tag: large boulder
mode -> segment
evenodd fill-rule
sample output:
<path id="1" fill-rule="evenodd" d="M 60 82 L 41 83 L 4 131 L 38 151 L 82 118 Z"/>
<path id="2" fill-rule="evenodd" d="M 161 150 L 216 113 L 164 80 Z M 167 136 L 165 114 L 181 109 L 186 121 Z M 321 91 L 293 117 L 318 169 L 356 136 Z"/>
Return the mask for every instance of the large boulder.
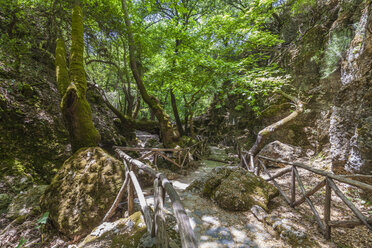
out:
<path id="1" fill-rule="evenodd" d="M 188 190 L 193 190 L 200 191 L 203 196 L 210 198 L 216 202 L 221 208 L 234 211 L 245 211 L 250 209 L 254 205 L 258 205 L 265 209 L 268 209 L 268 202 L 279 194 L 278 190 L 273 186 L 261 178 L 239 167 L 217 167 L 205 178 L 194 182 L 189 186 Z"/>
<path id="2" fill-rule="evenodd" d="M 74 238 L 75 236 L 88 234 L 92 229 L 100 223 L 113 202 L 123 182 L 124 176 L 124 169 L 121 162 L 111 156 L 99 147 L 92 147 L 88 148 L 82 148 L 66 161 L 53 179 L 52 182 L 41 199 L 41 205 L 44 211 L 50 211 L 50 218 L 58 230 L 70 238 Z"/>

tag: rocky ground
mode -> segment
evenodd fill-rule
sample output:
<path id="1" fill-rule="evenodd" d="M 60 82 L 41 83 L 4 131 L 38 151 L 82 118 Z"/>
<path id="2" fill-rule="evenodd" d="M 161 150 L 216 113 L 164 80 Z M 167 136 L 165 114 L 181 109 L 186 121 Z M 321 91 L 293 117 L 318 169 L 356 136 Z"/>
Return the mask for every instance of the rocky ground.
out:
<path id="1" fill-rule="evenodd" d="M 293 209 L 287 205 L 282 197 L 276 197 L 269 206 L 269 212 L 260 212 L 266 217 L 261 219 L 257 212 L 247 211 L 238 212 L 221 209 L 213 201 L 187 189 L 191 182 L 209 175 L 214 168 L 219 167 L 231 166 L 236 159 L 233 155 L 226 152 L 232 150 L 225 147 L 211 147 L 211 153 L 208 158 L 199 161 L 199 167 L 185 176 L 173 173 L 171 177 L 173 185 L 179 194 L 189 216 L 200 247 L 327 247 L 372 247 L 372 236 L 366 227 L 361 226 L 351 229 L 340 228 L 332 230 L 332 241 L 326 241 L 318 230 L 315 220 L 309 208 L 305 203 Z M 67 247 L 74 243 L 54 232 L 48 222 L 43 229 L 36 228 L 42 214 L 37 206 L 33 206 L 34 211 L 25 207 L 19 209 L 29 211 L 30 215 L 10 221 L 5 214 L 1 214 L 0 223 L 1 230 L 0 237 L 0 247 L 17 247 L 22 236 L 26 240 L 25 247 Z M 292 152 L 297 161 L 301 161 L 319 169 L 329 170 L 329 160 L 322 156 L 306 156 L 306 152 L 301 152 L 295 148 L 287 147 L 287 152 L 282 152 L 283 160 Z M 370 216 L 371 209 L 361 199 L 358 190 L 342 184 L 337 184 L 345 194 L 363 213 Z M 345 219 L 350 219 L 354 216 L 341 201 L 333 193 L 332 198 L 332 220 Z M 300 170 L 301 178 L 307 190 L 322 179 L 313 175 L 304 170 Z M 311 199 L 322 218 L 323 216 L 324 188 L 315 194 Z M 289 196 L 290 173 L 276 180 Z M 120 219 L 121 214 L 117 215 L 118 221 L 111 230 L 118 232 L 116 226 L 122 223 L 133 223 L 127 219 Z M 151 188 L 147 188 L 147 198 L 149 205 L 153 206 L 153 199 L 151 195 Z M 167 199 L 165 206 L 170 215 L 172 211 L 169 199 Z M 89 237 L 94 236 L 102 227 L 94 230 Z M 173 242 L 173 247 L 179 247 L 179 243 Z M 128 224 L 124 224 L 124 231 L 128 229 Z M 273 174 L 277 168 L 270 168 Z M 226 161 L 226 163 L 218 162 L 212 160 Z M 298 188 L 296 197 L 300 197 Z M 107 247 L 105 246 L 88 246 L 92 247 Z M 21 202 L 22 196 L 16 201 Z M 140 247 L 146 247 L 142 242 Z M 100 241 L 99 245 L 106 243 Z M 281 144 L 273 144 L 277 146 Z"/>

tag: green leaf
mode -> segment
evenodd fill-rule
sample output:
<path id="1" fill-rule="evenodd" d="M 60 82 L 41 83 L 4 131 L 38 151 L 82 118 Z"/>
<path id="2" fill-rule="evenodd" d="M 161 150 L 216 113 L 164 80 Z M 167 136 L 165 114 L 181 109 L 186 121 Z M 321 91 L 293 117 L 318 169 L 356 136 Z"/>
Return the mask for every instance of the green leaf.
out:
<path id="1" fill-rule="evenodd" d="M 46 212 L 45 212 L 41 218 L 37 220 L 37 224 L 43 224 L 45 225 L 49 216 L 49 211 L 48 211 Z"/>
<path id="2" fill-rule="evenodd" d="M 25 239 L 23 235 L 20 239 L 18 244 L 16 248 L 20 248 L 23 247 L 23 246 L 28 240 Z"/>

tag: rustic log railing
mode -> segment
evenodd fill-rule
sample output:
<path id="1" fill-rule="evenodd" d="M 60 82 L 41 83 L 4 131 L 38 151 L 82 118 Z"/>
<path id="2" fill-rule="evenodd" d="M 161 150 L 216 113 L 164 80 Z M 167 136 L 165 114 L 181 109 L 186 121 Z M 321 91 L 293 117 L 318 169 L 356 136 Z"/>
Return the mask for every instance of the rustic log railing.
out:
<path id="1" fill-rule="evenodd" d="M 147 227 L 147 231 L 156 241 L 156 247 L 166 248 L 169 247 L 168 236 L 166 228 L 166 222 L 164 212 L 164 202 L 167 193 L 170 199 L 174 215 L 176 219 L 181 240 L 182 247 L 187 248 L 194 248 L 198 247 L 196 238 L 191 226 L 190 221 L 183 206 L 179 196 L 166 176 L 154 170 L 147 165 L 138 160 L 133 158 L 126 154 L 123 150 L 128 150 L 128 147 L 115 147 L 115 151 L 120 159 L 122 159 L 126 170 L 126 177 L 122 186 L 112 206 L 102 221 L 107 221 L 114 213 L 117 206 L 124 193 L 126 188 L 128 189 L 128 211 L 129 215 L 133 214 L 134 191 L 136 192 L 141 208 L 142 213 Z M 135 174 L 136 170 L 141 170 L 154 178 L 154 213 L 147 203 L 142 190 Z"/>
<path id="2" fill-rule="evenodd" d="M 341 191 L 335 183 L 334 180 L 366 190 L 372 191 L 372 185 L 367 184 L 362 182 L 350 179 L 345 176 L 337 175 L 310 167 L 304 164 L 296 162 L 290 162 L 278 160 L 258 155 L 258 163 L 248 165 L 244 157 L 246 156 L 241 156 L 243 164 L 252 172 L 255 172 L 259 177 L 261 169 L 270 177 L 266 181 L 272 181 L 287 203 L 293 208 L 298 206 L 305 202 L 308 204 L 322 233 L 326 239 L 331 239 L 331 228 L 340 227 L 345 227 L 352 228 L 359 225 L 365 225 L 372 232 L 372 218 L 368 218 L 350 201 L 347 198 Z M 354 214 L 358 219 L 331 221 L 331 196 L 332 190 L 345 204 Z M 298 171 L 298 168 L 304 169 L 321 176 L 326 177 L 310 190 L 306 192 Z M 313 203 L 309 197 L 325 186 L 326 189 L 325 194 L 323 221 L 321 218 Z M 280 177 L 290 172 L 291 172 L 290 198 L 287 196 L 275 179 Z M 263 160 L 290 165 L 282 169 L 273 175 L 268 170 L 262 160 Z M 301 198 L 296 200 L 296 181 L 302 194 Z"/>
<path id="3" fill-rule="evenodd" d="M 153 164 L 157 167 L 158 158 L 161 157 L 171 163 L 182 169 L 190 160 L 190 159 L 194 154 L 200 157 L 200 154 L 196 154 L 197 152 L 201 153 L 206 150 L 207 141 L 205 139 L 201 139 L 196 143 L 186 148 L 152 148 L 130 147 L 121 147 L 113 146 L 114 149 L 118 148 L 123 151 L 124 151 L 147 152 L 141 156 L 138 160 L 142 160 L 149 157 L 153 156 Z M 167 156 L 165 153 L 173 153 L 172 157 Z"/>

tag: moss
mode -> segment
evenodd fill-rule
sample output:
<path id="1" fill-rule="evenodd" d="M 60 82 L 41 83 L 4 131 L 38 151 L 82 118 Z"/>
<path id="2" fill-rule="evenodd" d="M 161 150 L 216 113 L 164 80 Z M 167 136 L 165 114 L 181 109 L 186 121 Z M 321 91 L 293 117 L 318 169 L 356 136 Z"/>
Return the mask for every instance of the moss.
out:
<path id="1" fill-rule="evenodd" d="M 49 211 L 51 220 L 58 230 L 71 238 L 77 235 L 83 235 L 87 233 L 100 222 L 110 207 L 123 181 L 124 171 L 122 164 L 99 147 L 93 147 L 79 149 L 73 156 L 66 161 L 55 177 L 41 200 L 41 206 L 44 211 Z"/>
<path id="2" fill-rule="evenodd" d="M 68 88 L 63 98 L 61 104 L 62 112 L 65 118 L 70 135 L 71 140 L 72 148 L 75 151 L 83 147 L 90 147 L 95 146 L 99 143 L 100 139 L 100 134 L 95 128 L 92 119 L 91 109 L 84 95 L 78 94 L 78 90 L 74 84 L 71 84 Z"/>
<path id="3" fill-rule="evenodd" d="M 62 97 L 65 93 L 70 82 L 69 75 L 67 67 L 66 58 L 66 53 L 65 44 L 63 40 L 64 39 L 57 39 L 56 50 L 55 54 L 56 59 L 55 62 L 56 70 L 56 74 L 58 89 Z"/>
<path id="4" fill-rule="evenodd" d="M 87 84 L 85 74 L 83 55 L 84 51 L 84 39 L 83 20 L 81 7 L 79 5 L 75 5 L 72 15 L 72 41 L 70 61 L 70 77 L 71 81 L 75 84 L 78 90 L 79 97 L 85 96 L 87 88 Z"/>
<path id="5" fill-rule="evenodd" d="M 83 38 L 84 34 L 82 12 L 80 6 L 76 5 L 73 10 L 72 25 L 72 41 L 70 63 L 70 70 L 68 73 L 66 62 L 66 52 L 64 43 L 62 39 L 57 39 L 56 58 L 56 69 L 58 88 L 62 96 L 61 107 L 63 115 L 65 119 L 70 136 L 73 151 L 77 151 L 80 147 L 90 147 L 97 146 L 101 138 L 92 121 L 92 114 L 90 106 L 86 98 L 87 83 L 85 75 L 85 71 L 83 58 L 84 48 L 84 42 Z"/>

